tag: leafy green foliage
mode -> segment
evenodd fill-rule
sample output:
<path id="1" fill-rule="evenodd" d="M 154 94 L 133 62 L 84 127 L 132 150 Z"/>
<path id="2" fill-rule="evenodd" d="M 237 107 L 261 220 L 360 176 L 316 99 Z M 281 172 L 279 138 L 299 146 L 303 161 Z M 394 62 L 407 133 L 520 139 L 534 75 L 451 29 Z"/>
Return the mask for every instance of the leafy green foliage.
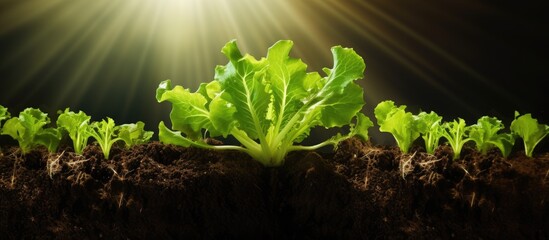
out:
<path id="1" fill-rule="evenodd" d="M 412 144 L 420 135 L 415 116 L 411 113 L 405 111 L 406 105 L 395 106 L 393 101 L 388 100 L 379 103 L 374 110 L 374 113 L 381 132 L 388 132 L 392 134 L 396 141 L 399 147 L 403 153 L 408 153 L 409 150 Z"/>
<path id="2" fill-rule="evenodd" d="M 115 124 L 114 120 L 108 117 L 100 122 L 93 122 L 90 126 L 89 130 L 89 134 L 97 141 L 101 148 L 104 155 L 105 159 L 109 159 L 110 151 L 114 143 L 118 141 L 123 140 L 117 136 L 116 132 L 118 128 Z"/>
<path id="3" fill-rule="evenodd" d="M 2 122 L 6 119 L 10 118 L 10 112 L 9 114 L 8 109 L 1 105 L 0 106 L 0 132 L 1 134 L 1 130 Z"/>
<path id="4" fill-rule="evenodd" d="M 357 122 L 355 126 L 355 124 L 351 124 L 351 131 L 350 136 L 355 136 L 359 138 L 364 141 L 368 141 L 369 140 L 368 129 L 374 125 L 372 121 L 368 117 L 361 113 L 357 113 Z"/>
<path id="5" fill-rule="evenodd" d="M 469 131 L 469 138 L 475 142 L 476 149 L 485 155 L 489 149 L 495 146 L 502 152 L 503 156 L 507 157 L 510 153 L 515 141 L 514 135 L 507 133 L 497 133 L 505 127 L 501 121 L 494 117 L 483 116 L 479 119 L 475 125 L 470 126 Z"/>
<path id="6" fill-rule="evenodd" d="M 234 40 L 224 46 L 222 51 L 230 61 L 226 66 L 217 66 L 215 70 L 215 80 L 209 83 L 203 83 L 195 93 L 180 86 L 172 87 L 169 80 L 163 81 L 157 89 L 156 96 L 158 102 L 170 101 L 173 105 L 170 117 L 174 131 L 168 129 L 162 121 L 159 125 L 159 137 L 161 142 L 187 146 L 195 146 L 216 149 L 232 149 L 244 151 L 266 166 L 280 166 L 289 151 L 314 149 L 327 145 L 336 145 L 340 141 L 353 135 L 358 135 L 367 138 L 367 129 L 371 122 L 367 117 L 358 113 L 364 105 L 363 90 L 353 81 L 363 77 L 365 65 L 363 59 L 350 49 L 337 46 L 332 48 L 334 63 L 333 69 L 324 68 L 325 78 L 315 72 L 306 72 L 306 65 L 299 59 L 295 59 L 288 56 L 293 44 L 291 41 L 279 41 L 269 48 L 267 57 L 258 60 L 249 55 L 242 55 Z M 314 146 L 294 146 L 308 136 L 311 128 L 318 126 L 329 128 L 348 125 L 356 115 L 357 121 L 348 135 L 337 135 Z M 243 146 L 212 146 L 205 144 L 202 138 L 205 129 L 211 137 L 233 135 Z"/>
<path id="7" fill-rule="evenodd" d="M 153 135 L 153 131 L 145 131 L 144 128 L 145 124 L 139 120 L 137 123 L 125 124 L 120 125 L 118 129 L 118 136 L 121 140 L 125 142 L 126 147 L 128 148 L 135 145 L 142 144 L 148 142 Z"/>
<path id="8" fill-rule="evenodd" d="M 76 154 L 82 154 L 83 150 L 86 146 L 88 142 L 90 135 L 89 125 L 91 117 L 86 114 L 82 111 L 80 111 L 77 113 L 70 111 L 68 107 L 64 112 L 60 113 L 56 123 L 59 128 L 67 132 L 73 143 L 73 147 Z"/>
<path id="9" fill-rule="evenodd" d="M 417 124 L 417 128 L 421 135 L 424 140 L 426 152 L 430 154 L 434 154 L 435 149 L 438 147 L 440 138 L 442 137 L 442 127 L 441 125 L 442 117 L 435 113 L 434 111 L 429 112 L 431 113 L 421 112 L 416 116 Z"/>
<path id="10" fill-rule="evenodd" d="M 18 141 L 20 147 L 23 154 L 25 154 L 39 145 L 47 146 L 48 151 L 55 152 L 59 144 L 61 137 L 61 133 L 55 128 L 43 128 L 50 123 L 50 119 L 47 115 L 47 113 L 43 113 L 40 109 L 31 108 L 27 108 L 21 112 L 20 111 L 19 117 L 13 117 L 6 121 L 2 129 L 1 134 L 10 136 L 14 139 Z"/>
<path id="11" fill-rule="evenodd" d="M 533 151 L 539 142 L 549 134 L 549 125 L 539 124 L 537 119 L 532 118 L 530 113 L 520 116 L 519 112 L 515 112 L 515 118 L 512 122 L 510 128 L 512 133 L 517 135 L 522 138 L 524 143 L 525 155 L 529 157 L 533 157 Z"/>
<path id="12" fill-rule="evenodd" d="M 447 139 L 448 143 L 449 143 L 453 150 L 453 160 L 459 159 L 461 151 L 465 143 L 471 140 L 468 136 L 469 127 L 467 127 L 464 119 L 459 118 L 451 122 L 446 122 L 442 124 L 442 136 Z"/>
<path id="13" fill-rule="evenodd" d="M 10 112 L 9 114 L 8 109 L 1 105 L 0 106 L 0 127 L 3 125 L 1 125 L 4 120 L 10 118 Z"/>

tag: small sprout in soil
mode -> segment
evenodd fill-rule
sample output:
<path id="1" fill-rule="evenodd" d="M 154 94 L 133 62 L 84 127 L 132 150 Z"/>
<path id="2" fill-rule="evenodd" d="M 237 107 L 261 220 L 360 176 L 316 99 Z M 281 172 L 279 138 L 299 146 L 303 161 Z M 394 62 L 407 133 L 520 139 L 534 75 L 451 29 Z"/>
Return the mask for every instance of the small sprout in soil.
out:
<path id="1" fill-rule="evenodd" d="M 137 123 L 125 124 L 119 126 L 118 132 L 118 136 L 121 140 L 125 142 L 126 149 L 130 147 L 148 142 L 153 135 L 153 131 L 145 131 L 144 128 L 145 124 L 139 120 Z"/>
<path id="2" fill-rule="evenodd" d="M 494 146 L 498 148 L 501 152 L 504 157 L 507 157 L 510 153 L 515 141 L 514 135 L 507 133 L 497 133 L 505 127 L 501 121 L 494 117 L 483 116 L 479 119 L 475 125 L 470 126 L 469 131 L 469 138 L 475 142 L 476 149 L 482 154 L 486 155 L 489 149 L 493 148 Z"/>
<path id="3" fill-rule="evenodd" d="M 0 133 L 1 131 L 2 123 L 5 119 L 9 119 L 10 117 L 10 112 L 9 114 L 8 109 L 1 105 L 0 106 Z M 4 153 L 0 152 L 0 155 Z M 0 149 L 1 151 L 1 147 Z"/>
<path id="4" fill-rule="evenodd" d="M 20 147 L 23 154 L 25 154 L 39 145 L 45 146 L 51 152 L 55 152 L 59 144 L 61 138 L 61 134 L 57 128 L 45 128 L 43 127 L 50 123 L 50 119 L 47 115 L 47 113 L 43 113 L 40 109 L 31 108 L 27 108 L 19 114 L 19 117 L 13 117 L 6 121 L 2 129 L 1 134 L 10 136 L 14 139 L 18 141 Z"/>
<path id="5" fill-rule="evenodd" d="M 392 134 L 402 152 L 407 154 L 413 142 L 420 136 L 420 132 L 417 126 L 417 122 L 415 116 L 411 113 L 405 111 L 406 105 L 395 106 L 393 101 L 387 100 L 378 104 L 374 109 L 374 113 L 381 132 L 388 132 Z"/>
<path id="6" fill-rule="evenodd" d="M 438 147 L 440 138 L 442 137 L 442 130 L 441 125 L 442 117 L 435 113 L 434 111 L 429 112 L 431 113 L 421 112 L 416 116 L 417 122 L 417 127 L 421 135 L 424 140 L 426 152 L 430 154 L 434 154 L 435 149 Z"/>
<path id="7" fill-rule="evenodd" d="M 107 117 L 100 122 L 92 122 L 88 130 L 88 134 L 97 141 L 101 148 L 104 155 L 105 159 L 109 159 L 110 151 L 114 144 L 119 141 L 123 141 L 126 147 L 128 148 L 132 146 L 145 143 L 149 141 L 153 134 L 153 132 L 144 130 L 145 123 L 139 121 L 136 123 L 124 124 L 117 126 L 112 118 Z"/>
<path id="8" fill-rule="evenodd" d="M 107 117 L 107 120 L 104 119 L 100 122 L 93 122 L 90 126 L 89 133 L 98 143 L 104 155 L 105 159 L 109 159 L 110 151 L 114 143 L 118 141 L 123 140 L 117 136 L 116 132 L 118 128 L 115 124 L 114 119 Z"/>
<path id="9" fill-rule="evenodd" d="M 520 116 L 519 112 L 515 112 L 515 118 L 512 122 L 510 128 L 512 133 L 520 136 L 523 140 L 525 152 L 525 155 L 532 158 L 534 149 L 540 141 L 546 137 L 549 133 L 549 125 L 539 124 L 536 118 L 532 118 L 530 113 Z"/>
<path id="10" fill-rule="evenodd" d="M 195 93 L 180 86 L 172 87 L 169 80 L 161 82 L 156 92 L 157 102 L 169 101 L 173 104 L 170 116 L 173 131 L 167 128 L 163 121 L 159 125 L 159 138 L 161 142 L 183 146 L 193 146 L 212 149 L 238 150 L 247 153 L 266 166 L 281 166 L 288 152 L 299 150 L 312 150 L 328 145 L 336 146 L 339 142 L 352 136 L 357 136 L 368 139 L 367 129 L 372 125 L 370 120 L 360 112 L 364 104 L 362 88 L 353 81 L 363 77 L 365 66 L 363 59 L 352 49 L 337 46 L 332 48 L 334 63 L 333 69 L 324 68 L 325 78 L 316 72 L 306 72 L 307 65 L 300 60 L 288 56 L 293 44 L 292 40 L 279 41 L 269 48 L 267 57 L 258 60 L 249 55 L 242 55 L 235 41 L 230 41 L 223 47 L 222 51 L 230 61 L 226 66 L 216 66 L 214 80 L 209 83 L 203 83 Z M 313 146 L 300 146 L 293 143 L 299 143 L 308 136 L 311 128 L 321 126 L 327 128 L 340 127 L 351 124 L 350 134 L 339 134 Z M 212 137 L 233 135 L 243 146 L 223 145 L 208 145 L 202 137 L 206 131 Z M 350 123 L 356 117 L 356 125 Z"/>
<path id="11" fill-rule="evenodd" d="M 8 109 L 1 105 L 0 106 L 0 127 L 2 126 L 2 122 L 6 119 L 10 118 L 10 112 L 9 114 Z"/>
<path id="12" fill-rule="evenodd" d="M 446 122 L 442 124 L 443 131 L 442 132 L 443 137 L 447 139 L 448 142 L 452 148 L 453 152 L 453 160 L 459 159 L 461 151 L 465 143 L 472 139 L 468 138 L 469 127 L 467 127 L 464 119 L 459 118 L 451 122 Z"/>
<path id="13" fill-rule="evenodd" d="M 60 113 L 56 123 L 59 128 L 67 132 L 73 143 L 73 147 L 76 154 L 82 154 L 84 148 L 87 146 L 90 135 L 89 124 L 91 116 L 86 115 L 82 110 L 77 113 L 70 111 L 68 107 L 64 112 Z"/>

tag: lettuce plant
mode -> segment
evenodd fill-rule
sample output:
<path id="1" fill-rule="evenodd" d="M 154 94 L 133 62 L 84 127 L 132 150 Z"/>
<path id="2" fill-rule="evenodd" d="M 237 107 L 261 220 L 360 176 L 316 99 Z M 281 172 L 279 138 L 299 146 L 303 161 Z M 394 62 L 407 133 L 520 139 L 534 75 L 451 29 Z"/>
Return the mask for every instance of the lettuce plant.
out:
<path id="1" fill-rule="evenodd" d="M 1 130 L 2 122 L 6 119 L 10 118 L 10 112 L 9 114 L 8 109 L 1 105 L 0 106 L 0 132 L 1 134 Z M 1 147 L 0 149 L 1 151 Z"/>
<path id="2" fill-rule="evenodd" d="M 513 134 L 520 136 L 523 140 L 525 152 L 525 156 L 532 157 L 533 155 L 533 151 L 539 142 L 549 134 L 549 125 L 539 124 L 537 119 L 532 118 L 530 113 L 521 116 L 518 112 L 515 112 L 515 118 L 510 125 L 510 129 Z"/>
<path id="3" fill-rule="evenodd" d="M 148 142 L 151 137 L 152 137 L 153 133 L 152 131 L 144 131 L 144 123 L 140 121 L 136 122 L 138 123 L 124 124 L 120 125 L 118 129 L 118 136 L 121 140 L 125 142 L 125 146 L 128 148 L 135 145 L 142 144 Z"/>
<path id="4" fill-rule="evenodd" d="M 10 118 L 10 112 L 9 114 L 8 109 L 1 105 L 0 106 L 0 127 L 2 126 L 2 122 L 6 119 Z"/>
<path id="5" fill-rule="evenodd" d="M 45 146 L 51 152 L 55 152 L 59 144 L 61 137 L 60 132 L 55 128 L 43 128 L 50 123 L 50 118 L 43 112 L 39 109 L 31 108 L 27 108 L 21 112 L 18 117 L 13 117 L 6 121 L 2 129 L 1 134 L 10 136 L 14 139 L 18 141 L 22 153 L 25 154 L 39 145 Z"/>
<path id="6" fill-rule="evenodd" d="M 447 139 L 448 143 L 449 143 L 453 150 L 453 160 L 459 159 L 462 148 L 465 143 L 471 140 L 468 136 L 469 127 L 467 127 L 464 119 L 460 118 L 451 122 L 446 122 L 442 124 L 442 136 Z"/>
<path id="7" fill-rule="evenodd" d="M 105 159 L 109 159 L 110 151 L 114 143 L 123 139 L 117 137 L 116 131 L 117 131 L 119 127 L 115 125 L 114 120 L 108 117 L 100 122 L 92 122 L 89 129 L 89 135 L 97 141 L 104 155 Z"/>
<path id="8" fill-rule="evenodd" d="M 515 141 L 514 135 L 507 133 L 497 133 L 505 127 L 501 121 L 494 117 L 483 116 L 479 119 L 475 125 L 470 126 L 469 131 L 469 138 L 475 142 L 476 149 L 483 154 L 486 154 L 489 149 L 495 146 L 502 152 L 503 156 L 507 157 L 510 153 Z"/>
<path id="9" fill-rule="evenodd" d="M 367 128 L 372 125 L 370 120 L 360 112 L 364 104 L 362 88 L 353 81 L 363 77 L 365 66 L 363 59 L 351 49 L 337 46 L 332 48 L 334 63 L 333 69 L 324 68 L 325 78 L 315 72 L 306 72 L 306 65 L 300 60 L 288 56 L 293 44 L 291 41 L 279 41 L 269 48 L 267 57 L 258 60 L 249 55 L 242 55 L 233 39 L 222 48 L 222 52 L 229 60 L 228 65 L 216 67 L 214 81 L 207 83 L 203 83 L 195 93 L 180 86 L 171 87 L 171 80 L 162 81 L 157 89 L 156 96 L 158 102 L 168 101 L 172 103 L 172 110 L 170 116 L 173 131 L 167 128 L 163 122 L 159 122 L 159 138 L 161 142 L 184 146 L 194 146 L 213 149 L 231 149 L 245 152 L 266 166 L 278 166 L 283 164 L 284 159 L 288 152 L 299 150 L 312 150 L 328 145 L 335 145 L 342 140 L 355 135 L 367 137 Z M 311 128 L 318 126 L 328 128 L 349 125 L 354 117 L 357 119 L 349 134 L 335 136 L 313 146 L 294 145 L 308 136 Z M 207 145 L 203 139 L 205 131 L 212 137 L 233 135 L 243 146 L 225 145 Z"/>
<path id="10" fill-rule="evenodd" d="M 429 112 L 431 113 L 421 112 L 416 116 L 417 124 L 417 128 L 421 135 L 424 140 L 426 152 L 430 154 L 434 154 L 435 149 L 438 147 L 440 138 L 442 137 L 442 127 L 441 125 L 442 117 L 435 113 L 434 111 Z"/>
<path id="11" fill-rule="evenodd" d="M 392 134 L 402 152 L 407 154 L 413 142 L 421 135 L 417 125 L 416 117 L 411 113 L 405 111 L 406 105 L 395 106 L 393 101 L 387 100 L 379 103 L 374 109 L 374 113 L 381 132 L 388 132 Z"/>
<path id="12" fill-rule="evenodd" d="M 83 150 L 86 146 L 88 142 L 90 135 L 89 125 L 91 117 L 86 114 L 82 111 L 80 111 L 77 113 L 71 111 L 67 108 L 64 112 L 60 113 L 56 122 L 58 127 L 68 132 L 68 134 L 72 141 L 74 150 L 76 154 L 82 154 Z"/>

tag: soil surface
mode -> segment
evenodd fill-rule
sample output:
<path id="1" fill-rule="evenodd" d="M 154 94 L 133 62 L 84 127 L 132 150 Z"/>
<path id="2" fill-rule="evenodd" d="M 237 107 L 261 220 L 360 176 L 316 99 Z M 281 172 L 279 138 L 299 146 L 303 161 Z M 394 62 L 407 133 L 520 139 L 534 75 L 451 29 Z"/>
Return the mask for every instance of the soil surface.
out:
<path id="1" fill-rule="evenodd" d="M 514 151 L 507 159 L 494 150 L 483 156 L 468 146 L 464 148 L 460 160 L 451 161 L 452 151 L 448 146 L 440 146 L 434 155 L 426 154 L 422 148 L 413 148 L 409 154 L 402 154 L 397 147 L 375 146 L 353 138 L 341 143 L 334 153 L 297 152 L 289 154 L 283 167 L 265 168 L 245 154 L 234 152 L 219 152 L 166 145 L 155 142 L 127 149 L 115 147 L 112 151 L 110 160 L 105 160 L 98 146 L 89 145 L 82 155 L 76 155 L 69 147 L 52 154 L 40 148 L 22 156 L 17 147 L 3 147 L 0 156 L 0 239 L 549 239 L 549 153 L 538 153 L 532 158 L 525 157 L 522 151 Z"/>

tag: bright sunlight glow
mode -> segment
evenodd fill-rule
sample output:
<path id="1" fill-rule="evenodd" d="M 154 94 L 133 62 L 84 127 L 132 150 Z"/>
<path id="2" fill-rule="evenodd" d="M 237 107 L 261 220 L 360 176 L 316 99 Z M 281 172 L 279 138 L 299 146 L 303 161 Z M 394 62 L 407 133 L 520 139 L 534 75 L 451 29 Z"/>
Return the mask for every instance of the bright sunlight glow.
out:
<path id="1" fill-rule="evenodd" d="M 440 65 L 448 66 L 487 85 L 488 79 L 471 66 L 425 35 L 446 31 L 435 23 L 421 23 L 422 19 L 408 17 L 411 7 L 446 24 L 475 33 L 475 29 L 461 24 L 455 17 L 424 3 L 398 5 L 383 1 L 324 0 L 320 1 L 279 0 L 275 1 L 245 0 L 106 0 L 80 1 L 51 0 L 1 0 L 0 7 L 0 38 L 6 47 L 1 56 L 0 69 L 4 74 L 1 79 L 10 90 L 0 96 L 1 103 L 27 103 L 41 95 L 39 107 L 50 112 L 67 107 L 82 109 L 90 114 L 118 115 L 119 120 L 135 121 L 147 116 L 166 116 L 166 110 L 154 102 L 154 91 L 161 80 L 170 79 L 176 84 L 195 90 L 200 83 L 212 80 L 216 65 L 224 65 L 227 61 L 219 51 L 226 42 L 236 38 L 241 51 L 258 57 L 265 56 L 268 47 L 279 39 L 292 39 L 295 43 L 291 55 L 302 59 L 313 72 L 332 65 L 330 47 L 337 45 L 354 48 L 366 61 L 366 79 L 358 82 L 364 87 L 367 105 L 373 108 L 377 102 L 389 98 L 396 100 L 400 85 L 386 79 L 391 79 L 398 73 L 386 67 L 386 63 L 396 63 L 427 85 L 439 92 L 450 102 L 468 111 L 475 107 L 466 103 L 451 87 L 451 77 L 441 71 Z M 514 97 L 497 86 L 490 86 L 490 91 L 509 98 Z"/>

